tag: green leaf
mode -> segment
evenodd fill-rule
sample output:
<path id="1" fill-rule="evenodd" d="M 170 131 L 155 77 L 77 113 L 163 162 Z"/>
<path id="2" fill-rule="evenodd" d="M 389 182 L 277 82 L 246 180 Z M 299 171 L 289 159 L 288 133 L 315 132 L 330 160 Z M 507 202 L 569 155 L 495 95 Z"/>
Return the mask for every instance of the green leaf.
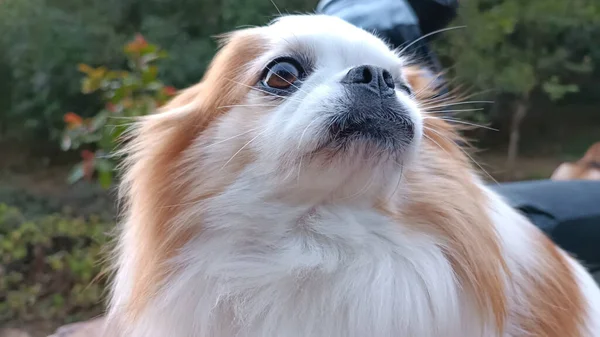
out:
<path id="1" fill-rule="evenodd" d="M 95 116 L 91 119 L 91 122 L 89 128 L 92 130 L 90 131 L 94 131 L 98 130 L 106 125 L 108 117 L 110 113 L 108 110 L 102 110 Z"/>
<path id="2" fill-rule="evenodd" d="M 98 175 L 98 179 L 100 184 L 102 188 L 106 189 L 110 187 L 112 183 L 112 171 L 99 171 Z"/>
<path id="3" fill-rule="evenodd" d="M 95 167 L 98 171 L 103 172 L 112 172 L 114 168 L 114 165 L 112 161 L 108 159 L 104 158 L 97 157 L 95 161 Z"/>
<path id="4" fill-rule="evenodd" d="M 84 178 L 84 171 L 82 163 L 75 165 L 73 169 L 71 171 L 67 179 L 67 180 L 69 184 L 73 184 L 78 181 Z"/>
<path id="5" fill-rule="evenodd" d="M 545 93 L 548 94 L 549 98 L 554 101 L 562 99 L 566 95 L 570 93 L 575 93 L 579 91 L 579 87 L 574 84 L 560 84 L 558 77 L 554 76 L 550 80 L 545 82 L 542 86 Z"/>

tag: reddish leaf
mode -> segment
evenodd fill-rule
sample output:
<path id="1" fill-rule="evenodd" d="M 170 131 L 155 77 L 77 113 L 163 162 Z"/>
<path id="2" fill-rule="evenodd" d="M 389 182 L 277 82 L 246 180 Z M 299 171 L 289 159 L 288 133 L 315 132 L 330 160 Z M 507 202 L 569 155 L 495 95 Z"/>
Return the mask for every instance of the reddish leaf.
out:
<path id="1" fill-rule="evenodd" d="M 130 42 L 126 47 L 126 51 L 130 52 L 131 53 L 135 53 L 139 52 L 143 49 L 148 46 L 148 44 L 144 37 L 140 34 L 138 32 L 135 37 L 134 41 Z"/>
<path id="2" fill-rule="evenodd" d="M 165 86 L 163 90 L 165 94 L 169 96 L 173 96 L 176 95 L 177 91 L 177 89 L 171 86 Z"/>
<path id="3" fill-rule="evenodd" d="M 81 150 L 81 157 L 85 160 L 90 160 L 94 159 L 95 155 L 92 151 L 87 150 L 83 150 L 82 152 Z"/>
<path id="4" fill-rule="evenodd" d="M 145 39 L 142 34 L 137 33 L 135 39 L 135 43 L 139 45 L 142 48 L 148 45 L 147 41 Z"/>
<path id="5" fill-rule="evenodd" d="M 67 124 L 69 128 L 73 128 L 77 127 L 81 125 L 83 121 L 82 117 L 72 112 L 69 112 L 64 115 L 64 120 Z"/>
<path id="6" fill-rule="evenodd" d="M 116 112 L 116 105 L 110 102 L 108 102 L 105 106 L 106 109 L 111 112 Z"/>
<path id="7" fill-rule="evenodd" d="M 81 153 L 83 160 L 82 166 L 83 172 L 85 179 L 90 180 L 92 179 L 94 171 L 94 162 L 95 154 L 92 152 L 88 150 L 83 150 Z"/>

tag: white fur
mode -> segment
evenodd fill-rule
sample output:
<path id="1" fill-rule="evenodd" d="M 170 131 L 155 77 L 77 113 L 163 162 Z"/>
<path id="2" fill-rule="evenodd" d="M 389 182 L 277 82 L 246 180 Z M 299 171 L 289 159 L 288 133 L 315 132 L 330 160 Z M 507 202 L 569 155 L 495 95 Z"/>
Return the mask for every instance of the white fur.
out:
<path id="1" fill-rule="evenodd" d="M 267 114 L 260 115 L 258 124 L 264 127 L 245 136 L 251 149 L 259 155 L 257 160 L 245 168 L 223 193 L 178 215 L 178 223 L 202 228 L 199 235 L 191 240 L 171 263 L 181 267 L 182 271 L 169 279 L 133 325 L 128 325 L 121 335 L 135 337 L 394 337 L 399 336 L 438 337 L 473 337 L 498 335 L 497 331 L 477 320 L 474 305 L 464 296 L 449 262 L 435 237 L 414 230 L 410 223 L 399 224 L 371 208 L 375 196 L 403 193 L 397 187 L 401 174 L 401 165 L 409 165 L 422 136 L 422 118 L 415 102 L 403 93 L 397 93 L 417 127 L 414 141 L 400 163 L 352 158 L 332 162 L 329 168 L 303 161 L 303 156 L 314 148 L 325 123 L 324 116 L 335 110 L 336 99 L 341 93 L 340 79 L 351 67 L 368 64 L 384 67 L 401 77 L 402 60 L 377 38 L 337 19 L 315 16 L 285 17 L 264 30 L 272 44 L 268 52 L 252 64 L 256 73 L 274 57 L 286 53 L 291 46 L 299 46 L 312 55 L 316 71 L 296 94 Z M 490 213 L 498 227 L 509 266 L 512 270 L 536 264 L 535 254 L 528 246 L 530 224 L 489 191 L 491 200 Z M 136 239 L 124 233 L 111 314 L 116 316 L 132 289 L 131 263 Z M 216 139 L 226 140 L 237 135 L 240 129 L 230 127 L 241 115 L 251 113 L 255 107 L 235 107 L 215 124 Z M 184 153 L 191 164 L 202 154 L 221 156 L 224 162 L 233 154 L 198 141 Z M 582 285 L 597 309 L 600 295 L 582 269 L 577 269 Z M 201 178 L 206 170 L 228 169 L 199 165 L 189 174 Z M 256 92 L 250 92 L 244 105 L 263 104 Z M 518 336 L 518 328 L 508 322 L 506 336 Z M 189 197 L 204 188 L 199 178 Z M 590 326 L 598 327 L 598 318 L 590 318 Z M 285 200 L 273 197 L 287 191 L 287 195 Z"/>
<path id="2" fill-rule="evenodd" d="M 490 201 L 490 215 L 495 223 L 505 251 L 505 260 L 512 274 L 515 283 L 527 285 L 527 281 L 521 279 L 524 271 L 537 270 L 544 270 L 544 266 L 540 264 L 541 258 L 538 252 L 532 249 L 534 237 L 533 232 L 539 230 L 524 217 L 512 208 L 498 195 L 482 185 L 481 187 L 486 193 Z M 586 321 L 586 334 L 581 337 L 589 337 L 600 336 L 600 289 L 589 273 L 576 261 L 567 254 L 562 252 L 572 266 L 583 294 L 584 299 L 587 303 L 587 316 L 584 320 Z M 511 315 L 532 315 L 528 310 L 527 303 L 521 301 L 523 297 L 515 288 L 509 290 L 510 308 Z M 522 331 L 509 320 L 509 324 L 506 328 L 506 336 L 522 336 Z"/>

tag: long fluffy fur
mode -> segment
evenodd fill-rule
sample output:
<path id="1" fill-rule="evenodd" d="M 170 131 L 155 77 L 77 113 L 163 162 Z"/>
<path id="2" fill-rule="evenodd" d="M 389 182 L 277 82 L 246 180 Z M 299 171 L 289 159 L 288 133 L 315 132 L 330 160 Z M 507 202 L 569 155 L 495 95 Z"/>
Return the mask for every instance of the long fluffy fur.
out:
<path id="1" fill-rule="evenodd" d="M 274 144 L 249 145 L 266 130 L 261 120 L 270 112 L 248 102 L 258 75 L 253 66 L 277 45 L 273 36 L 289 28 L 282 24 L 235 33 L 216 57 L 204 80 L 176 97 L 163 111 L 140 122 L 130 146 L 122 192 L 127 208 L 118 248 L 117 269 L 109 313 L 108 335 L 140 337 L 169 336 L 227 337 L 364 336 L 447 336 L 451 337 L 500 336 L 579 337 L 600 335 L 600 292 L 582 267 L 553 244 L 481 182 L 464 152 L 457 145 L 459 137 L 453 126 L 431 114 L 423 119 L 423 139 L 399 176 L 401 180 L 391 194 L 383 193 L 386 184 L 370 177 L 351 198 L 318 198 L 331 181 L 345 182 L 333 188 L 343 194 L 372 170 L 354 169 L 353 180 L 344 180 L 324 170 L 304 181 L 299 172 L 281 174 L 262 164 L 266 155 L 260 151 Z M 301 40 L 305 30 L 325 29 L 319 38 L 326 39 L 332 34 L 370 41 L 366 34 L 327 17 L 291 17 L 288 22 L 294 34 L 283 42 L 286 46 Z M 419 69 L 405 68 L 405 77 L 418 94 L 416 104 L 427 105 L 429 81 Z M 311 188 L 286 182 L 320 182 Z"/>

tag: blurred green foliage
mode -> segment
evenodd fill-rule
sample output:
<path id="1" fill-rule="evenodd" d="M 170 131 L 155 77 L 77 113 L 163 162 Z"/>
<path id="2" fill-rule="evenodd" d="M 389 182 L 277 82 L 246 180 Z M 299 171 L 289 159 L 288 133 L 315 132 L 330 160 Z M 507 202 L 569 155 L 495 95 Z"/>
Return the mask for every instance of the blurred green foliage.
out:
<path id="1" fill-rule="evenodd" d="M 64 111 L 76 111 L 84 117 L 95 115 L 103 106 L 101 97 L 80 93 L 80 75 L 77 69 L 78 64 L 83 63 L 94 67 L 105 66 L 112 69 L 122 69 L 127 61 L 121 50 L 121 46 L 138 32 L 169 52 L 170 57 L 165 61 L 158 75 L 168 85 L 180 88 L 187 86 L 200 78 L 215 51 L 216 45 L 213 36 L 241 26 L 262 24 L 272 19 L 277 11 L 270 0 L 66 0 L 2 0 L 0 4 L 0 125 L 0 137 L 22 138 L 34 136 L 42 140 L 61 138 Z M 277 0 L 276 5 L 285 12 L 313 11 L 317 0 Z"/>
<path id="2" fill-rule="evenodd" d="M 469 0 L 461 3 L 457 25 L 465 25 L 466 29 L 447 34 L 440 52 L 453 61 L 453 73 L 463 81 L 479 89 L 486 90 L 493 89 L 489 96 L 505 94 L 521 99 L 528 96 L 535 91 L 543 92 L 555 101 L 562 98 L 567 94 L 577 92 L 582 78 L 592 76 L 595 65 L 600 61 L 600 45 L 596 42 L 600 37 L 600 2 L 596 0 Z"/>
<path id="3" fill-rule="evenodd" d="M 596 42 L 600 36 L 600 2 L 596 0 L 471 0 L 461 2 L 457 24 L 468 28 L 448 35 L 442 45 L 441 52 L 454 63 L 452 74 L 463 82 L 479 90 L 487 90 L 487 96 L 495 100 L 503 100 L 505 105 L 498 114 L 483 113 L 477 117 L 504 119 L 509 116 L 509 136 L 506 171 L 506 178 L 512 178 L 519 153 L 521 136 L 520 129 L 530 109 L 532 97 L 541 95 L 555 102 L 570 94 L 580 92 L 580 83 L 593 83 L 590 78 L 600 79 L 594 68 L 600 60 L 600 45 Z"/>
<path id="4" fill-rule="evenodd" d="M 114 151 L 122 135 L 133 121 L 133 118 L 146 115 L 154 111 L 176 93 L 176 88 L 165 85 L 157 79 L 159 69 L 154 62 L 167 57 L 166 52 L 147 42 L 139 33 L 134 40 L 126 45 L 124 49 L 130 71 L 120 71 L 110 70 L 103 66 L 97 68 L 93 68 L 85 64 L 79 64 L 79 70 L 86 74 L 81 83 L 81 89 L 84 94 L 98 93 L 105 104 L 96 114 L 89 118 L 83 118 L 72 111 L 65 114 L 64 119 L 67 125 L 62 140 L 62 146 L 63 150 L 79 149 L 82 145 L 91 145 L 91 149 L 86 149 L 81 152 L 83 161 L 75 166 L 68 180 L 73 183 L 83 178 L 91 179 L 97 172 L 100 185 L 106 188 L 112 184 L 113 171 L 117 164 Z"/>
<path id="5" fill-rule="evenodd" d="M 93 217 L 87 219 L 77 218 L 67 215 L 53 215 L 30 219 L 25 217 L 18 209 L 0 203 L 0 321 L 17 318 L 21 320 L 63 318 L 76 311 L 93 309 L 101 303 L 105 280 L 101 275 L 101 265 L 103 250 L 108 239 L 107 233 L 112 229 L 112 225 Z"/>

